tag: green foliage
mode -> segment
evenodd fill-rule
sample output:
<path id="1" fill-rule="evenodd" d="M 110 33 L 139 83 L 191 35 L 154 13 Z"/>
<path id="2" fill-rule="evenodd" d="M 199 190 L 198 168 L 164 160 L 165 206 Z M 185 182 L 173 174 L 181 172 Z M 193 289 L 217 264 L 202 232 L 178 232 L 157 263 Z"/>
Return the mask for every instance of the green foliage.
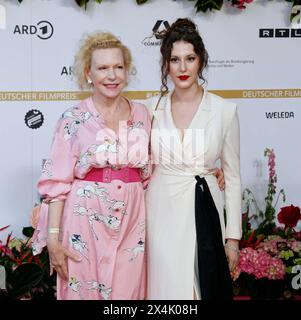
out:
<path id="1" fill-rule="evenodd" d="M 223 0 L 197 0 L 195 6 L 197 12 L 201 12 L 199 11 L 206 13 L 204 12 L 215 10 L 221 10 L 221 9 L 223 5 Z"/>
<path id="2" fill-rule="evenodd" d="M 31 238 L 32 237 L 34 232 L 34 228 L 32 227 L 24 227 L 22 231 L 23 235 L 27 237 L 27 238 Z"/>
<path id="3" fill-rule="evenodd" d="M 254 1 L 252 0 L 248 1 L 244 2 L 245 1 L 231 0 L 185 0 L 191 2 L 195 2 L 196 13 L 197 12 L 201 12 L 205 13 L 208 11 L 217 10 L 221 10 L 225 2 L 230 2 L 232 6 L 237 8 L 240 9 L 245 9 L 247 4 L 248 5 Z M 85 11 L 87 8 L 87 6 L 90 0 L 74 0 L 76 4 L 80 7 L 84 7 Z M 284 0 L 284 1 L 292 3 L 292 7 L 296 5 L 301 5 L 301 0 Z M 137 5 L 141 5 L 146 3 L 150 0 L 136 0 Z M 94 0 L 95 3 L 101 4 L 103 0 Z M 291 22 L 294 16 L 292 13 L 290 16 L 290 20 Z M 20 3 L 24 0 L 16 0 Z M 269 2 L 273 0 L 265 0 Z M 172 0 L 175 1 L 177 0 Z"/>
<path id="4" fill-rule="evenodd" d="M 26 240 L 14 238 L 9 234 L 4 244 L 1 240 L 0 243 L 0 265 L 4 266 L 6 274 L 6 290 L 1 290 L 0 294 L 0 298 L 3 297 L 11 299 L 46 299 L 48 300 L 55 299 L 56 286 L 56 276 L 54 275 L 50 276 L 49 263 L 49 259 L 46 247 L 39 256 L 34 256 L 32 251 L 30 238 L 33 234 L 34 229 L 30 227 L 23 228 L 23 233 L 27 238 Z M 7 226 L 0 229 L 2 231 L 10 226 Z"/>
<path id="5" fill-rule="evenodd" d="M 242 199 L 246 205 L 246 210 L 243 216 L 243 222 L 242 226 L 243 230 L 243 241 L 248 241 L 250 246 L 250 236 L 252 235 L 251 241 L 256 242 L 258 238 L 266 237 L 267 236 L 273 234 L 276 227 L 275 221 L 276 215 L 276 207 L 280 198 L 281 198 L 284 203 L 286 199 L 284 189 L 281 189 L 277 195 L 276 190 L 277 176 L 275 170 L 275 154 L 273 149 L 266 148 L 264 152 L 264 156 L 268 157 L 269 175 L 269 179 L 268 184 L 267 193 L 265 197 L 265 206 L 263 209 L 258 206 L 255 196 L 251 190 L 247 188 L 244 190 Z M 255 229 L 251 228 L 251 224 L 255 224 Z"/>

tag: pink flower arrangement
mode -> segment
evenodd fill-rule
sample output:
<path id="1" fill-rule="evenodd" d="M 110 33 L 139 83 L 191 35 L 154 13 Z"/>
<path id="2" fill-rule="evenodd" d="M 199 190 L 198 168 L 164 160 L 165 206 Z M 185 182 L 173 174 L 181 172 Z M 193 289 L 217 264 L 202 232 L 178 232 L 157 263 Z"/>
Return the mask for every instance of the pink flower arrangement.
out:
<path id="1" fill-rule="evenodd" d="M 281 259 L 273 257 L 263 250 L 256 250 L 248 247 L 241 250 L 239 263 L 236 269 L 234 277 L 236 280 L 242 271 L 248 274 L 253 275 L 256 279 L 260 279 L 265 278 L 272 280 L 279 279 L 283 279 L 285 275 L 285 267 Z"/>
<path id="2" fill-rule="evenodd" d="M 268 180 L 267 193 L 265 197 L 265 207 L 261 209 L 258 205 L 255 197 L 251 190 L 245 189 L 243 195 L 243 200 L 246 205 L 246 210 L 242 218 L 243 232 L 243 236 L 240 242 L 240 256 L 237 268 L 232 275 L 236 291 L 236 295 L 248 295 L 256 299 L 277 299 L 281 298 L 288 299 L 296 295 L 296 290 L 292 287 L 293 267 L 301 264 L 301 232 L 297 232 L 294 228 L 301 219 L 301 215 L 300 208 L 293 205 L 282 207 L 277 215 L 276 209 L 279 200 L 286 201 L 284 189 L 282 189 L 277 193 L 276 157 L 274 150 L 267 147 L 264 151 L 264 156 L 268 158 Z M 276 218 L 284 226 L 276 226 Z"/>

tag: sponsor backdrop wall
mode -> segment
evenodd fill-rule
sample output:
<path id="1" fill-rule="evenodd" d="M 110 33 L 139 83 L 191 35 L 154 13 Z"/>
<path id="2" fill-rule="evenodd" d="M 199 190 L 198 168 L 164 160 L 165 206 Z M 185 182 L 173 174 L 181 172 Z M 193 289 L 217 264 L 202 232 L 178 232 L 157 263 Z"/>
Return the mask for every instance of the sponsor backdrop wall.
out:
<path id="1" fill-rule="evenodd" d="M 300 130 L 301 108 L 301 83 L 300 78 L 301 30 L 292 30 L 289 23 L 291 3 L 274 1 L 257 1 L 242 12 L 226 4 L 222 11 L 205 14 L 196 14 L 192 4 L 186 1 L 154 0 L 139 7 L 134 0 L 103 1 L 101 5 L 90 3 L 86 11 L 76 6 L 75 1 L 62 1 L 28 0 L 20 5 L 15 1 L 0 0 L 0 103 L 1 113 L 0 136 L 1 141 L 0 174 L 0 227 L 10 224 L 15 235 L 19 236 L 23 226 L 28 226 L 30 213 L 35 203 L 39 202 L 36 185 L 41 169 L 42 159 L 47 158 L 56 121 L 65 109 L 75 104 L 87 94 L 80 92 L 72 78 L 72 67 L 74 54 L 78 47 L 79 40 L 83 33 L 98 29 L 111 31 L 131 48 L 137 73 L 131 76 L 131 81 L 126 90 L 130 98 L 142 101 L 160 87 L 158 31 L 162 30 L 178 17 L 190 17 L 197 23 L 210 55 L 207 89 L 238 103 L 241 128 L 241 169 L 243 186 L 253 190 L 259 201 L 259 205 L 263 205 L 268 177 L 267 160 L 263 154 L 266 147 L 273 148 L 276 154 L 277 188 L 284 188 L 287 196 L 286 205 L 301 205 L 301 172 L 300 168 L 301 148 Z M 280 200 L 278 207 L 283 206 Z"/>

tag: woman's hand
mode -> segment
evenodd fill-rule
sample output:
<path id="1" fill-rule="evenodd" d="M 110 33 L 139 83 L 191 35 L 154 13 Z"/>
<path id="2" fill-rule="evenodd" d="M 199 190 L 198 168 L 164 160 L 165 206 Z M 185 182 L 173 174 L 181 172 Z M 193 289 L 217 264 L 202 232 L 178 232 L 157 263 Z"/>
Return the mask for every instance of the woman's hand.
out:
<path id="1" fill-rule="evenodd" d="M 215 171 L 214 173 L 217 179 L 217 182 L 220 189 L 222 191 L 224 190 L 225 186 L 224 173 L 222 169 L 216 168 L 215 167 Z"/>
<path id="2" fill-rule="evenodd" d="M 228 239 L 225 245 L 225 249 L 226 255 L 228 261 L 229 267 L 230 272 L 232 277 L 236 267 L 239 261 L 239 240 L 233 239 Z"/>
<path id="3" fill-rule="evenodd" d="M 49 251 L 50 267 L 50 276 L 51 274 L 52 276 L 54 268 L 56 270 L 58 274 L 63 280 L 68 281 L 69 277 L 68 276 L 67 259 L 69 258 L 73 260 L 74 261 L 79 262 L 81 259 L 76 254 L 71 252 L 62 246 L 60 242 L 56 239 L 48 239 L 47 243 L 48 253 Z"/>

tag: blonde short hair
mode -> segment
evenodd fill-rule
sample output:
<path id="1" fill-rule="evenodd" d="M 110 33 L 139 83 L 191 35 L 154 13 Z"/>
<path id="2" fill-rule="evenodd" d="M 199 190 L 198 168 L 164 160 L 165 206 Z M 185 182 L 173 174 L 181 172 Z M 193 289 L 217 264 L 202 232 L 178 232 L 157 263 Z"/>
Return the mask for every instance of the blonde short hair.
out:
<path id="1" fill-rule="evenodd" d="M 87 89 L 91 88 L 91 84 L 87 83 L 86 75 L 86 71 L 91 67 L 91 60 L 92 54 L 95 49 L 116 48 L 120 48 L 122 52 L 126 69 L 130 71 L 132 64 L 132 57 L 129 49 L 115 36 L 109 32 L 102 32 L 98 31 L 91 34 L 86 34 L 81 40 L 81 44 L 79 50 L 75 56 L 75 59 L 73 69 L 74 75 L 80 88 L 83 89 Z"/>

